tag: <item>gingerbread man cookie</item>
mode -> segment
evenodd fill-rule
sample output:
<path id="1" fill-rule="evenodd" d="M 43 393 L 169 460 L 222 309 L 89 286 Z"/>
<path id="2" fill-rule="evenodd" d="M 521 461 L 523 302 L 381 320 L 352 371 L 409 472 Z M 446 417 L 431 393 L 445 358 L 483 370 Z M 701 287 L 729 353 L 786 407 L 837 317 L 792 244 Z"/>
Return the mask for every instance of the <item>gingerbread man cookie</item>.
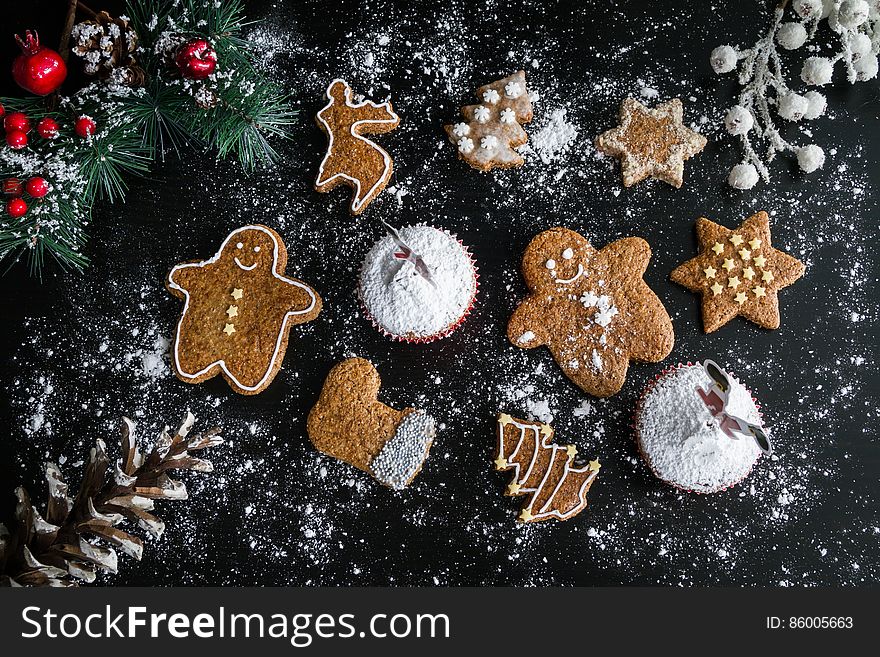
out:
<path id="1" fill-rule="evenodd" d="M 702 313 L 705 333 L 713 332 L 737 316 L 742 316 L 764 328 L 775 329 L 780 325 L 778 290 L 791 285 L 804 274 L 805 267 L 799 260 L 772 247 L 768 214 L 762 211 L 746 219 L 738 229 L 731 230 L 704 218 L 698 219 L 696 226 L 700 255 L 682 264 L 671 273 L 671 280 L 702 295 Z"/>
<path id="2" fill-rule="evenodd" d="M 527 143 L 528 137 L 521 124 L 530 122 L 533 117 L 531 101 L 526 87 L 525 72 L 519 71 L 509 76 L 481 87 L 475 93 L 482 104 L 465 106 L 460 110 L 466 121 L 444 126 L 450 141 L 457 146 L 458 156 L 474 168 L 485 172 L 494 168 L 511 168 L 521 166 L 524 161 L 520 153 L 514 149 Z"/>
<path id="3" fill-rule="evenodd" d="M 531 292 L 510 318 L 506 334 L 513 345 L 526 349 L 546 345 L 565 374 L 583 390 L 598 397 L 606 397 L 617 393 L 624 385 L 629 361 L 658 362 L 671 352 L 674 340 L 672 323 L 663 305 L 642 278 L 652 253 L 644 239 L 632 237 L 616 241 L 597 251 L 578 232 L 558 227 L 540 233 L 527 246 L 521 269 Z"/>
<path id="4" fill-rule="evenodd" d="M 247 395 L 257 394 L 268 386 L 281 367 L 291 326 L 311 321 L 320 313 L 322 302 L 316 291 L 304 283 L 284 276 L 288 253 L 280 236 L 264 225 L 250 225 L 235 230 L 225 239 L 217 253 L 209 260 L 188 262 L 176 265 L 167 276 L 166 287 L 171 293 L 185 302 L 173 345 L 173 369 L 179 378 L 188 383 L 200 383 L 221 373 L 235 391 Z"/>
<path id="5" fill-rule="evenodd" d="M 371 101 L 353 102 L 351 87 L 343 79 L 334 79 L 325 93 L 330 102 L 316 114 L 316 121 L 328 138 L 328 149 L 319 167 L 315 188 L 318 192 L 327 193 L 340 184 L 345 184 L 355 189 L 349 210 L 354 215 L 360 214 L 366 207 L 385 187 L 390 179 L 393 168 L 392 158 L 386 151 L 362 135 L 386 133 L 396 128 L 400 120 L 389 102 L 378 104 Z"/>
<path id="6" fill-rule="evenodd" d="M 549 425 L 515 418 L 505 413 L 500 413 L 497 423 L 497 449 L 494 463 L 497 470 L 513 470 L 514 476 L 506 491 L 509 496 L 529 496 L 518 517 L 519 522 L 529 523 L 551 519 L 566 520 L 580 513 L 587 505 L 587 494 L 602 465 L 595 459 L 584 466 L 577 467 L 573 464 L 578 452 L 574 444 L 560 446 L 551 443 L 555 431 Z"/>
<path id="7" fill-rule="evenodd" d="M 307 432 L 311 441 L 318 450 L 367 472 L 381 483 L 396 490 L 404 489 L 419 473 L 436 435 L 435 422 L 425 411 L 409 408 L 399 411 L 377 401 L 381 381 L 378 372 L 370 362 L 361 358 L 350 358 L 334 366 L 328 375 L 317 403 L 310 411 L 307 422 Z"/>

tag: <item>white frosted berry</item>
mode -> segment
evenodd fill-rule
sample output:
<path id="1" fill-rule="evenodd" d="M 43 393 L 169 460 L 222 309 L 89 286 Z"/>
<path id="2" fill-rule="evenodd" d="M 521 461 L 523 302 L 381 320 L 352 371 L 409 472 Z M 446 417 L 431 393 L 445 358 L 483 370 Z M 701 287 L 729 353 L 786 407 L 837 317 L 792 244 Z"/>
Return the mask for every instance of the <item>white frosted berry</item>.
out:
<path id="1" fill-rule="evenodd" d="M 871 39 L 867 34 L 860 32 L 852 32 L 847 40 L 849 48 L 852 53 L 854 61 L 858 61 L 861 57 L 869 53 L 871 49 Z"/>
<path id="2" fill-rule="evenodd" d="M 823 149 L 816 145 L 808 145 L 798 149 L 797 154 L 797 158 L 800 169 L 806 173 L 811 173 L 824 166 L 825 156 Z"/>
<path id="3" fill-rule="evenodd" d="M 794 92 L 790 92 L 778 99 L 778 111 L 780 116 L 785 119 L 791 121 L 800 121 L 809 108 L 809 101 L 803 96 Z"/>
<path id="4" fill-rule="evenodd" d="M 857 81 L 865 81 L 870 80 L 876 77 L 878 73 L 878 57 L 874 54 L 869 53 L 860 57 L 858 61 L 854 63 L 854 68 L 856 72 Z"/>
<path id="5" fill-rule="evenodd" d="M 824 8 L 822 0 L 794 0 L 792 7 L 797 14 L 803 18 L 818 18 L 822 16 Z"/>
<path id="6" fill-rule="evenodd" d="M 837 18 L 839 24 L 843 27 L 849 29 L 856 28 L 867 20 L 870 10 L 868 3 L 864 0 L 843 0 L 839 6 Z"/>
<path id="7" fill-rule="evenodd" d="M 758 173 L 754 165 L 747 163 L 741 163 L 734 166 L 731 170 L 728 179 L 728 183 L 732 188 L 744 190 L 753 188 L 757 184 L 759 177 Z"/>
<path id="8" fill-rule="evenodd" d="M 804 115 L 804 119 L 812 120 L 817 118 L 824 114 L 827 104 L 825 96 L 817 91 L 810 91 L 803 95 L 808 100 L 808 108 Z"/>
<path id="9" fill-rule="evenodd" d="M 733 47 L 726 45 L 715 47 L 710 56 L 710 63 L 714 71 L 718 74 L 728 73 L 736 68 L 737 58 L 737 54 Z"/>
<path id="10" fill-rule="evenodd" d="M 732 135 L 745 135 L 751 130 L 754 124 L 754 118 L 749 110 L 739 105 L 735 105 L 728 110 L 724 120 L 725 126 L 728 132 Z"/>
<path id="11" fill-rule="evenodd" d="M 820 86 L 830 83 L 832 79 L 834 67 L 832 62 L 828 58 L 813 56 L 805 59 L 801 73 L 801 78 L 807 85 Z"/>
<path id="12" fill-rule="evenodd" d="M 782 24 L 777 31 L 776 38 L 779 45 L 787 50 L 794 50 L 800 48 L 807 41 L 807 33 L 803 24 L 799 22 L 788 22 Z"/>

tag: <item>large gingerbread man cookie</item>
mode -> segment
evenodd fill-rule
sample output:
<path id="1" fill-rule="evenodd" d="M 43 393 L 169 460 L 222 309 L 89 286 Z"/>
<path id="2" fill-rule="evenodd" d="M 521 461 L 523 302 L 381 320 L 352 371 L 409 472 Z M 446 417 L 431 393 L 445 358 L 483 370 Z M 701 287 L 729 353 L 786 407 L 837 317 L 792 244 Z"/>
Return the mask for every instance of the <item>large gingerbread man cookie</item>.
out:
<path id="1" fill-rule="evenodd" d="M 354 215 L 360 214 L 375 197 L 385 188 L 392 174 L 393 162 L 389 154 L 377 144 L 363 135 L 389 132 L 399 125 L 399 117 L 393 110 L 390 102 L 376 103 L 367 100 L 357 103 L 353 102 L 351 87 L 343 79 L 335 79 L 330 84 L 326 92 L 329 103 L 316 114 L 317 124 L 328 136 L 328 149 L 320 165 L 315 185 L 316 190 L 323 193 L 328 192 L 340 184 L 345 184 L 355 189 L 349 210 Z"/>
<path id="2" fill-rule="evenodd" d="M 365 471 L 383 484 L 397 490 L 404 488 L 415 478 L 428 454 L 436 433 L 434 419 L 423 411 L 409 408 L 399 411 L 377 401 L 381 381 L 378 372 L 370 362 L 361 358 L 350 358 L 334 366 L 328 375 L 317 403 L 310 412 L 307 422 L 307 432 L 314 446 L 320 451 Z"/>
<path id="3" fill-rule="evenodd" d="M 173 345 L 172 367 L 179 378 L 188 383 L 200 383 L 221 373 L 235 391 L 247 395 L 257 394 L 268 386 L 281 367 L 291 326 L 311 321 L 320 313 L 322 302 L 316 291 L 304 283 L 284 276 L 288 253 L 280 236 L 273 229 L 260 225 L 251 225 L 237 229 L 225 239 L 217 253 L 211 259 L 178 264 L 169 273 L 165 286 L 171 293 L 185 302 Z"/>
<path id="4" fill-rule="evenodd" d="M 598 397 L 610 396 L 622 389 L 630 360 L 656 363 L 670 354 L 674 340 L 672 323 L 663 305 L 642 278 L 651 256 L 649 245 L 643 239 L 631 237 L 615 241 L 598 251 L 578 232 L 559 227 L 539 233 L 528 245 L 522 263 L 523 275 L 531 292 L 513 314 L 508 324 L 507 337 L 516 346 L 527 349 L 546 345 L 565 374 L 583 390 Z"/>

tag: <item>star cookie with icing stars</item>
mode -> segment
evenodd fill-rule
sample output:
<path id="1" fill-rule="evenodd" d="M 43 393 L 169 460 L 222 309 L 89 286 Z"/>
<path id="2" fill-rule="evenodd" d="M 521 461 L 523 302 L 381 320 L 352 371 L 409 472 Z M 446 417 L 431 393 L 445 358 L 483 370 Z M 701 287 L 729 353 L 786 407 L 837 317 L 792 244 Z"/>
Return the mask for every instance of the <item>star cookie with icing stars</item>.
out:
<path id="1" fill-rule="evenodd" d="M 603 133 L 596 139 L 596 147 L 600 152 L 619 158 L 621 162 L 623 185 L 629 187 L 649 177 L 661 180 L 677 188 L 683 185 L 684 161 L 701 152 L 707 143 L 706 137 L 683 125 L 683 107 L 680 99 L 674 99 L 650 109 L 634 98 L 626 98 L 621 105 L 619 126 Z"/>
<path id="2" fill-rule="evenodd" d="M 799 260 L 772 247 L 768 214 L 762 211 L 746 219 L 738 229 L 731 230 L 704 218 L 698 219 L 696 226 L 700 255 L 676 267 L 671 274 L 671 280 L 702 295 L 702 312 L 705 332 L 710 334 L 737 316 L 741 316 L 765 328 L 776 329 L 780 324 L 779 305 L 777 291 L 792 284 L 804 274 L 805 267 Z M 706 270 L 713 267 L 720 269 L 726 261 L 733 264 L 726 273 L 728 284 L 719 290 L 716 279 L 707 277 Z M 744 243 L 749 243 L 749 250 L 741 248 Z"/>

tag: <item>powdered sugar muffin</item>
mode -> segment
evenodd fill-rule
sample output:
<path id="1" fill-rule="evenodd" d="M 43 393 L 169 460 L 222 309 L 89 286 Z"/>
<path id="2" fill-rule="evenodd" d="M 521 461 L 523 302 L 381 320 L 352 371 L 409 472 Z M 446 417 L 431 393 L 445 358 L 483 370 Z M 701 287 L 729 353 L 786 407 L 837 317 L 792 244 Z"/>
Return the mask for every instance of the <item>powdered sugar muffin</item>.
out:
<path id="1" fill-rule="evenodd" d="M 713 382 L 702 365 L 689 363 L 667 370 L 646 388 L 640 401 L 635 416 L 636 437 L 641 455 L 654 474 L 663 481 L 684 490 L 702 493 L 719 492 L 742 481 L 749 473 L 762 452 L 751 437 L 737 434 L 732 438 L 722 431 L 720 423 L 701 397 L 697 389 L 707 389 Z M 761 427 L 762 417 L 759 408 L 749 391 L 732 376 L 728 375 L 730 389 L 726 412 Z"/>
<path id="2" fill-rule="evenodd" d="M 400 240 L 389 234 L 377 241 L 365 257 L 360 274 L 359 296 L 367 316 L 380 331 L 392 338 L 412 342 L 428 342 L 447 336 L 460 325 L 472 307 L 478 288 L 476 268 L 468 250 L 456 237 L 445 231 L 420 224 L 402 228 L 398 233 Z"/>

